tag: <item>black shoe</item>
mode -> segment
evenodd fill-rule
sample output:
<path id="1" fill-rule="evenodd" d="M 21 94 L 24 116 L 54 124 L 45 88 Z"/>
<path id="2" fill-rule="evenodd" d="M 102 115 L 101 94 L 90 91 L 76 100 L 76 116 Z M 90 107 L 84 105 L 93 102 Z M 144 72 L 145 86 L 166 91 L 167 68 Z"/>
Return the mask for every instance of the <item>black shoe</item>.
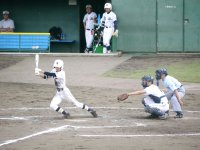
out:
<path id="1" fill-rule="evenodd" d="M 63 117 L 66 119 L 69 119 L 70 118 L 70 114 L 69 113 L 65 113 L 64 115 L 63 113 Z"/>
<path id="2" fill-rule="evenodd" d="M 173 118 L 183 118 L 183 114 L 181 113 L 177 113 L 175 117 Z"/>
<path id="3" fill-rule="evenodd" d="M 98 116 L 96 112 L 97 111 L 92 110 L 94 109 L 89 108 L 88 110 L 92 115 L 94 118 L 97 118 Z"/>

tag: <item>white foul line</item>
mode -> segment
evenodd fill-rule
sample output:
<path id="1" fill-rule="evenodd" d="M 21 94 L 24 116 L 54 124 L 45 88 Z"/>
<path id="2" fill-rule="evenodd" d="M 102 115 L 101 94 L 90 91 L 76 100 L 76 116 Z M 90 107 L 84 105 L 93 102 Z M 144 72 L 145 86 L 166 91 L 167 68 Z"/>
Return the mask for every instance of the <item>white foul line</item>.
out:
<path id="1" fill-rule="evenodd" d="M 16 139 L 8 140 L 3 143 L 0 143 L 0 147 L 6 145 L 14 143 L 17 143 L 18 141 L 22 141 L 27 139 L 41 135 L 50 133 L 57 132 L 61 131 L 67 128 L 74 128 L 75 130 L 80 129 L 94 129 L 111 128 L 121 128 L 134 127 L 132 126 L 77 126 L 69 125 L 65 125 L 63 126 L 62 126 L 54 128 L 50 128 L 50 129 L 39 132 L 23 137 Z M 79 135 L 77 136 L 86 137 L 165 137 L 163 136 L 167 137 L 182 136 L 199 136 L 200 134 L 200 133 L 185 133 L 183 134 L 163 134 L 141 135 Z M 136 125 L 137 127 L 137 124 Z"/>
<path id="2" fill-rule="evenodd" d="M 5 142 L 0 144 L 0 147 L 6 145 L 13 143 L 17 143 L 16 142 L 25 140 L 30 138 L 44 134 L 56 132 L 63 130 L 70 125 L 64 125 L 66 126 L 56 127 L 58 128 L 53 128 L 39 132 L 20 138 L 16 139 L 14 139 L 6 141 Z"/>
<path id="3" fill-rule="evenodd" d="M 67 128 L 74 128 L 75 130 L 82 129 L 95 129 L 110 128 L 125 128 L 134 127 L 132 126 L 78 126 L 68 125 L 64 125 L 64 126 L 53 128 L 39 132 L 23 137 L 16 139 L 8 140 L 3 143 L 0 144 L 0 147 L 6 145 L 18 142 L 18 141 L 22 141 L 27 139 L 41 135 L 50 133 L 57 132 L 61 131 Z M 135 125 L 138 126 L 138 124 Z"/>
<path id="4" fill-rule="evenodd" d="M 23 107 L 21 108 L 0 108 L 0 110 L 4 111 L 5 110 L 25 110 L 23 111 L 32 110 L 46 110 L 51 108 L 47 107 Z M 145 108 L 140 108 L 126 107 L 92 107 L 95 109 L 108 109 L 115 110 L 119 109 L 124 110 L 142 110 Z M 194 113 L 199 113 L 200 111 L 196 111 L 184 110 L 185 112 Z M 63 107 L 66 109 L 77 109 L 77 107 Z"/>
<path id="5" fill-rule="evenodd" d="M 84 137 L 168 137 L 183 136 L 200 136 L 200 133 L 186 133 L 182 134 L 154 134 L 140 135 L 79 135 L 77 136 Z"/>

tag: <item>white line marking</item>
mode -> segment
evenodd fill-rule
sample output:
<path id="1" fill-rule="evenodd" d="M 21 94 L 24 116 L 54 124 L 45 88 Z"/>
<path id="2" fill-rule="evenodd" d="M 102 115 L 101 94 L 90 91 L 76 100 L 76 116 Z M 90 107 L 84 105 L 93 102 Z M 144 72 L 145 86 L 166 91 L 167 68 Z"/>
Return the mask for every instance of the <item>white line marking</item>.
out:
<path id="1" fill-rule="evenodd" d="M 39 132 L 23 137 L 16 139 L 8 140 L 3 143 L 0 144 L 0 147 L 6 145 L 18 142 L 18 141 L 22 141 L 27 139 L 41 135 L 50 133 L 57 132 L 61 131 L 67 128 L 72 128 L 76 130 L 81 129 L 95 129 L 110 128 L 124 128 L 135 127 L 133 126 L 78 126 L 68 125 L 64 125 L 64 126 L 53 128 Z"/>
<path id="2" fill-rule="evenodd" d="M 28 107 L 30 108 L 26 107 L 21 107 L 23 108 L 0 108 L 0 110 L 3 110 L 1 111 L 6 110 L 46 110 L 51 108 L 48 107 L 32 107 L 34 108 Z M 117 109 L 126 110 L 142 110 L 145 108 L 140 108 L 126 107 L 92 107 L 95 109 L 108 109 L 119 110 Z M 200 111 L 192 111 L 188 110 L 184 110 L 182 111 L 193 113 L 193 112 L 195 113 L 199 113 Z M 66 109 L 79 109 L 76 107 L 63 107 Z"/>
<path id="3" fill-rule="evenodd" d="M 200 133 L 186 133 L 182 134 L 155 134 L 149 135 L 151 134 L 147 135 L 149 134 L 145 135 L 79 135 L 77 136 L 84 137 L 168 137 L 183 136 L 200 136 Z"/>
<path id="4" fill-rule="evenodd" d="M 1 120 L 29 120 L 23 117 L 3 117 L 1 118 L 0 119 Z"/>
<path id="5" fill-rule="evenodd" d="M 70 125 L 64 125 L 66 126 L 56 127 L 58 128 L 53 128 L 39 132 L 20 138 L 16 139 L 14 139 L 6 141 L 5 142 L 0 144 L 0 147 L 6 145 L 18 142 L 18 141 L 22 141 L 30 138 L 44 134 L 56 132 L 63 130 Z"/>
<path id="6" fill-rule="evenodd" d="M 21 117 L 17 116 L 13 116 L 9 117 L 1 117 L 0 120 L 31 120 L 41 118 L 47 118 L 51 119 L 53 117 L 45 116 L 25 116 Z M 75 122 L 84 122 L 88 120 L 76 119 L 69 119 L 66 121 Z"/>

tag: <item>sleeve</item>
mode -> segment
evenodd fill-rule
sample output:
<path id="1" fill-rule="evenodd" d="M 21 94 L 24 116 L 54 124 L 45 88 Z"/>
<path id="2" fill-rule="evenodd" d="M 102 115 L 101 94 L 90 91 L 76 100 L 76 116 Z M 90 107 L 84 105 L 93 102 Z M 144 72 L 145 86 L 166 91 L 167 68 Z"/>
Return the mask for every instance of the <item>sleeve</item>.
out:
<path id="1" fill-rule="evenodd" d="M 2 21 L 0 21 L 0 28 L 2 28 Z"/>
<path id="2" fill-rule="evenodd" d="M 83 23 L 87 22 L 86 21 L 86 14 L 83 19 Z"/>
<path id="3" fill-rule="evenodd" d="M 13 29 L 15 28 L 14 23 L 14 21 L 12 19 L 10 22 L 10 28 L 14 28 Z"/>
<path id="4" fill-rule="evenodd" d="M 56 77 L 56 73 L 48 72 L 44 72 L 44 79 L 46 79 L 50 77 L 56 78 L 54 77 Z"/>
<path id="5" fill-rule="evenodd" d="M 94 18 L 97 18 L 97 14 L 95 12 L 94 14 Z"/>
<path id="6" fill-rule="evenodd" d="M 114 22 L 114 30 L 115 32 L 118 28 L 118 24 L 117 20 L 115 21 Z"/>
<path id="7" fill-rule="evenodd" d="M 173 91 L 177 89 L 175 85 L 172 81 L 168 81 L 168 85 L 169 89 L 171 89 Z"/>
<path id="8" fill-rule="evenodd" d="M 113 18 L 112 16 L 113 21 L 117 21 L 117 17 L 115 13 L 113 13 Z"/>
<path id="9" fill-rule="evenodd" d="M 147 87 L 144 89 L 145 93 L 144 95 L 150 95 L 151 94 L 150 90 L 152 90 L 148 87 Z"/>

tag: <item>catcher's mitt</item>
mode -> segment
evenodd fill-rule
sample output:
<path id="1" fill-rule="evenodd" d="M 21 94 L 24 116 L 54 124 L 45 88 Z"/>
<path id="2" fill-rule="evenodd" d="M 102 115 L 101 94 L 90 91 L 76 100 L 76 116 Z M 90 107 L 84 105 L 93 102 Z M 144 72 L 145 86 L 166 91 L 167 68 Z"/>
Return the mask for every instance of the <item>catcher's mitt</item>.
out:
<path id="1" fill-rule="evenodd" d="M 125 100 L 130 96 L 126 93 L 119 95 L 117 98 L 118 101 L 124 101 Z"/>

